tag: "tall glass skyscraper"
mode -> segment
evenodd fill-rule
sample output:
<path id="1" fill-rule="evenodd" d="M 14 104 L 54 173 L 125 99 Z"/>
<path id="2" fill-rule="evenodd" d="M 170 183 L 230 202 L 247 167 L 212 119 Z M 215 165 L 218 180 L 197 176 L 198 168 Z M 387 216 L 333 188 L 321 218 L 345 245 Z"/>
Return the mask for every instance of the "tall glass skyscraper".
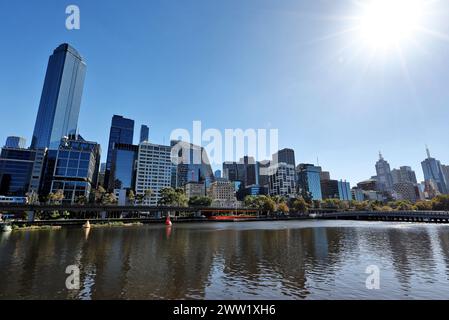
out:
<path id="1" fill-rule="evenodd" d="M 141 143 L 146 141 L 147 143 L 149 140 L 149 127 L 146 125 L 142 125 L 141 127 L 140 136 L 140 140 L 139 142 Z"/>
<path id="2" fill-rule="evenodd" d="M 440 193 L 444 194 L 448 194 L 448 184 L 445 177 L 442 166 L 440 161 L 435 159 L 431 157 L 429 149 L 427 147 L 427 158 L 421 163 L 425 180 L 432 180 L 437 186 Z"/>
<path id="3" fill-rule="evenodd" d="M 309 192 L 313 200 L 322 200 L 321 183 L 320 175 L 321 173 L 321 167 L 310 164 L 299 164 L 296 169 L 298 182 L 298 193 L 301 194 L 304 192 Z"/>
<path id="4" fill-rule="evenodd" d="M 49 60 L 35 126 L 31 146 L 34 149 L 47 148 L 54 149 L 58 148 L 62 137 L 76 134 L 82 95 L 86 70 L 86 65 L 79 53 L 74 48 L 67 44 L 63 44 L 55 49 Z"/>
<path id="5" fill-rule="evenodd" d="M 134 120 L 128 119 L 118 115 L 114 115 L 112 119 L 109 138 L 107 158 L 106 164 L 105 177 L 104 185 L 108 188 L 113 189 L 113 184 L 112 186 L 113 181 L 110 181 L 111 172 L 113 165 L 113 159 L 114 145 L 118 143 L 125 144 L 133 144 L 134 126 Z"/>

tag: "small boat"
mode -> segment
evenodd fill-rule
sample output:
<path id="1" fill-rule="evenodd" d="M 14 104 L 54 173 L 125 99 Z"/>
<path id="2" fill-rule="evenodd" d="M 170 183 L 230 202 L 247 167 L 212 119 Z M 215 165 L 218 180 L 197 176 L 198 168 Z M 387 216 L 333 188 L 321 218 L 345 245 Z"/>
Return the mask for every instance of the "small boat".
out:
<path id="1" fill-rule="evenodd" d="M 89 220 L 83 225 L 84 230 L 85 229 L 90 229 L 91 227 Z"/>
<path id="2" fill-rule="evenodd" d="M 309 214 L 309 217 L 314 219 L 317 218 L 317 214 Z"/>

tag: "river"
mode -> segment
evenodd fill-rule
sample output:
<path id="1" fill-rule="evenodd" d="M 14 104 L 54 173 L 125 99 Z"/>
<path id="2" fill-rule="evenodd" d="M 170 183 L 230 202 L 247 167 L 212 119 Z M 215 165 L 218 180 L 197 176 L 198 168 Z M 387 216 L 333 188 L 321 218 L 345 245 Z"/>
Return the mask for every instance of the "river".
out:
<path id="1" fill-rule="evenodd" d="M 346 221 L 307 221 L 216 223 L 179 223 L 170 228 L 160 225 L 93 228 L 89 231 L 78 228 L 65 228 L 58 230 L 0 232 L 0 299 L 417 299 L 449 299 L 449 226 L 440 224 Z M 67 266 L 79 268 L 80 284 L 78 289 L 66 289 Z M 370 265 L 378 269 L 379 288 L 367 289 L 366 277 L 378 275 L 365 273 Z"/>

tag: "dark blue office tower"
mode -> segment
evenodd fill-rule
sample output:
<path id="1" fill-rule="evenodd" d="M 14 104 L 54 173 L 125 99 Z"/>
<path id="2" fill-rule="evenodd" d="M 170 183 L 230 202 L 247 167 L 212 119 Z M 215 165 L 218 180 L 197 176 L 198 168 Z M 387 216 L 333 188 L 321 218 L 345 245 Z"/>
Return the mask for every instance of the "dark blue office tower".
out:
<path id="1" fill-rule="evenodd" d="M 113 188 L 112 181 L 110 181 L 111 171 L 113 164 L 113 157 L 114 145 L 119 143 L 122 144 L 133 144 L 134 126 L 134 120 L 128 119 L 118 115 L 114 115 L 112 119 L 109 138 L 106 166 L 104 186 L 107 188 Z"/>
<path id="2" fill-rule="evenodd" d="M 50 56 L 36 121 L 31 146 L 34 149 L 40 149 L 47 148 L 56 149 L 58 148 L 62 137 L 76 134 L 86 69 L 86 65 L 79 53 L 74 48 L 67 44 L 63 44 L 54 50 L 53 54 Z"/>

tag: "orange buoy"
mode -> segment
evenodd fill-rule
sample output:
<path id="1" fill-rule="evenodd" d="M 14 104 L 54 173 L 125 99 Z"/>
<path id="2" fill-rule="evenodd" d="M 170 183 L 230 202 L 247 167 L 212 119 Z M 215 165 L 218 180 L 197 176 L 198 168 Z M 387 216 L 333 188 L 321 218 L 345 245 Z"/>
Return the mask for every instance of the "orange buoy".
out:
<path id="1" fill-rule="evenodd" d="M 165 223 L 166 226 L 172 226 L 172 223 L 170 219 L 170 215 L 167 215 Z"/>

